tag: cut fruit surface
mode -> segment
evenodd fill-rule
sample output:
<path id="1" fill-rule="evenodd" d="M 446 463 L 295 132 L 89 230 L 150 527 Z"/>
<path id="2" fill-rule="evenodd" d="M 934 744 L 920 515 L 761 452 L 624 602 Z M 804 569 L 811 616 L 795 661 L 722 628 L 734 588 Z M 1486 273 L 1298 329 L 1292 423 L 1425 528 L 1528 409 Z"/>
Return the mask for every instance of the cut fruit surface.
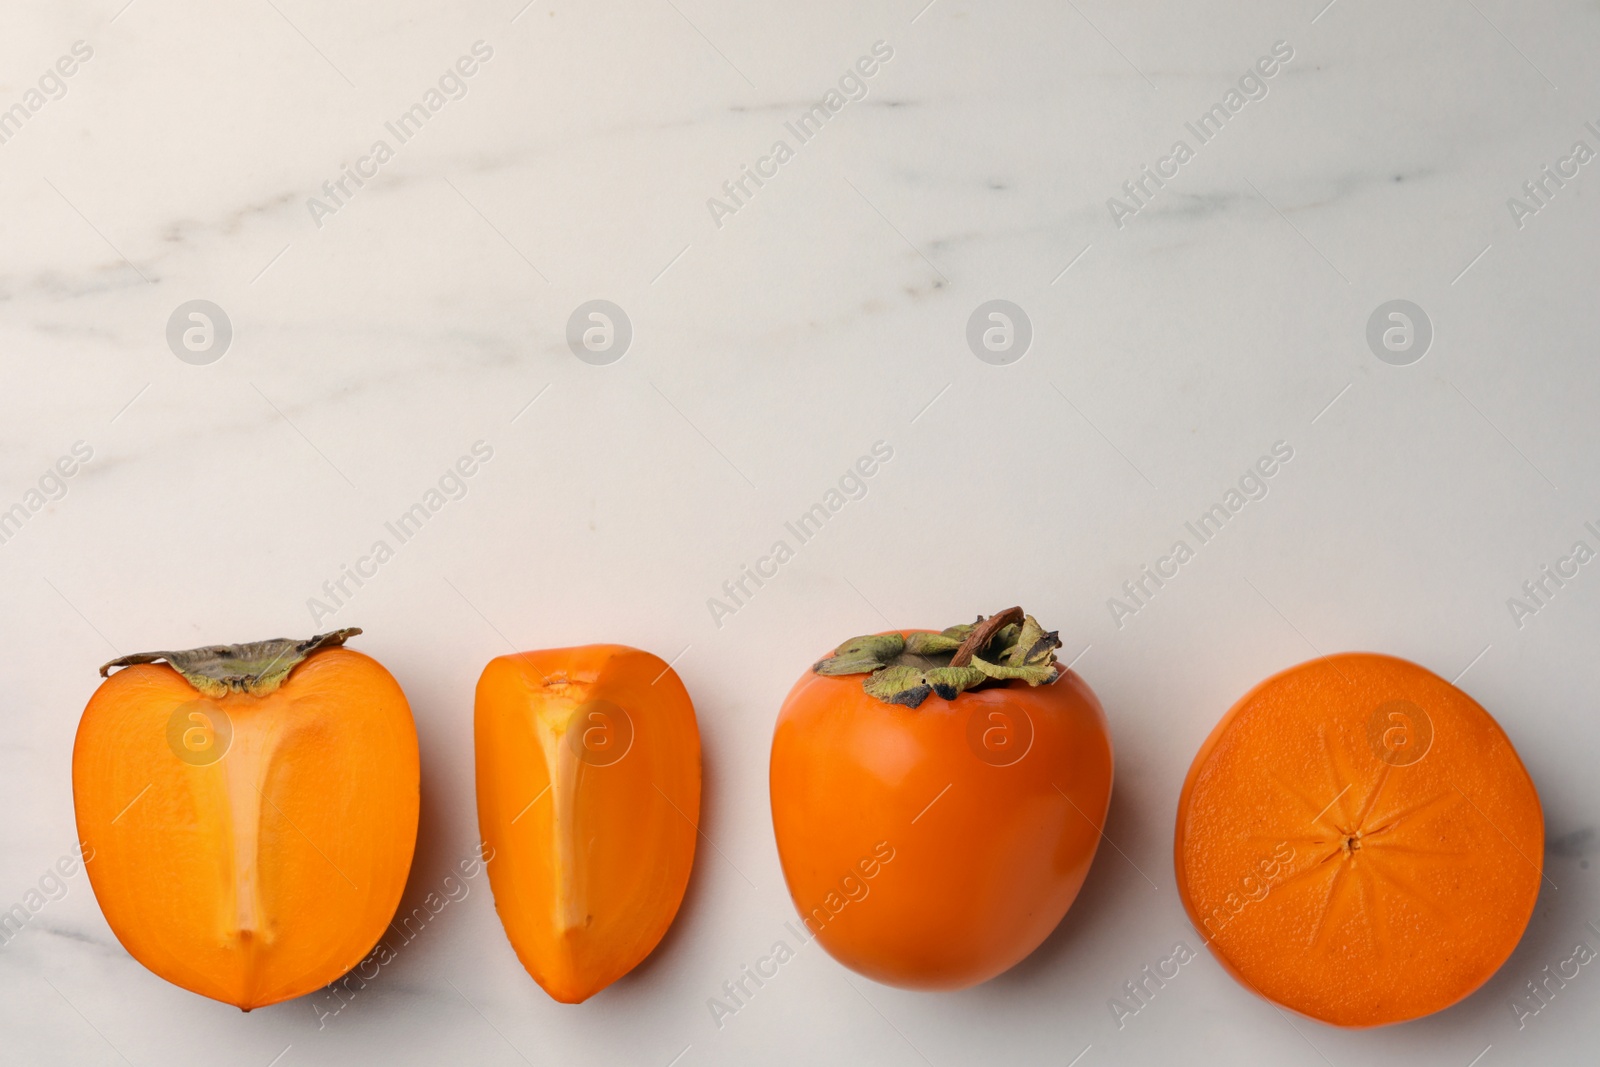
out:
<path id="1" fill-rule="evenodd" d="M 399 684 L 376 660 L 338 645 L 353 629 L 299 643 L 285 641 L 126 657 L 113 665 L 130 664 L 101 684 L 82 715 L 73 756 L 73 788 L 77 822 L 93 891 L 113 932 L 132 956 L 160 977 L 193 992 L 249 1010 L 315 991 L 344 975 L 369 953 L 394 915 L 410 871 L 419 813 L 419 755 L 413 716 Z"/>
<path id="2" fill-rule="evenodd" d="M 1502 729 L 1470 696 L 1418 665 L 1383 655 L 1353 652 L 1307 662 L 1264 681 L 1236 704 L 1215 728 L 1194 759 L 1180 798 L 1175 841 L 1176 878 L 1188 915 L 1221 963 L 1244 985 L 1268 999 L 1323 1022 L 1359 1028 L 1403 1021 L 1444 1009 L 1478 988 L 1510 956 L 1531 915 L 1542 880 L 1543 820 L 1535 786 Z"/>
<path id="3" fill-rule="evenodd" d="M 687 885 L 695 852 L 700 794 L 700 745 L 693 705 L 680 679 L 664 661 L 649 653 L 619 645 L 594 645 L 501 656 L 488 664 L 477 687 L 475 719 L 479 824 L 491 858 L 489 874 L 497 911 L 519 960 L 551 997 L 565 1003 L 580 1003 L 627 973 L 655 948 L 674 919 Z"/>

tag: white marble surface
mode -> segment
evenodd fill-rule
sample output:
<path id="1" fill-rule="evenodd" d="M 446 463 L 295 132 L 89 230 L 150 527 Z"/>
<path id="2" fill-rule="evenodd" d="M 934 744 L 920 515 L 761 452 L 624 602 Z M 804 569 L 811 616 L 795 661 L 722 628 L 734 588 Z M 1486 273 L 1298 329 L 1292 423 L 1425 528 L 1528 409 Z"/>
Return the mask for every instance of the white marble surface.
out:
<path id="1" fill-rule="evenodd" d="M 119 948 L 80 872 L 0 952 L 0 1060 L 7 1064 L 903 1064 L 1207 1062 L 1587 1063 L 1600 1036 L 1600 977 L 1586 969 L 1520 1029 L 1510 1004 L 1525 982 L 1593 933 L 1600 570 L 1591 563 L 1534 616 L 1514 620 L 1506 601 L 1600 522 L 1595 167 L 1585 167 L 1519 228 L 1506 201 L 1600 125 L 1600 12 L 1590 3 L 1299 1 L 736 5 L 712 0 L 630 0 L 600 4 L 141 0 L 13 0 L 0 17 L 0 106 L 40 104 L 0 148 L 0 509 L 19 502 L 78 441 L 93 456 L 0 547 L 0 907 L 23 901 L 74 840 L 68 757 L 78 714 L 112 654 L 354 626 L 411 695 L 423 747 L 423 820 L 408 904 L 428 894 L 475 842 L 470 735 L 471 687 L 485 660 L 507 650 L 613 639 L 677 658 L 706 737 L 705 839 L 674 931 L 637 973 L 576 1009 L 551 1003 L 518 966 L 479 883 L 333 1019 L 303 999 L 244 1015 L 161 982 Z M 1342 1032 L 1275 1013 L 1202 957 L 1120 1030 L 1107 1007 L 1122 983 L 1191 934 L 1174 889 L 1170 841 L 1177 791 L 1197 744 L 1232 701 L 1265 675 L 1323 650 L 1388 650 L 1456 678 L 1506 725 L 1547 806 L 1550 882 L 1521 947 L 1480 993 L 1438 1017 L 1378 1032 Z M 771 841 L 765 759 L 776 708 L 799 670 L 840 636 L 887 625 L 942 625 L 1019 601 L 1056 627 L 1109 711 L 1120 763 L 1108 837 L 1084 893 L 1054 937 L 1014 972 L 964 994 L 920 995 L 872 985 L 809 948 L 720 1030 L 705 1003 L 793 917 Z M 1106 603 L 1279 440 L 1295 458 L 1147 605 L 1119 627 Z M 706 604 L 880 438 L 895 458 L 746 605 L 716 621 Z M 494 458 L 332 616 L 307 606 L 478 440 Z M 480 40 L 493 56 L 320 227 L 307 205 Z M 981 363 L 963 337 L 972 310 L 992 297 L 1015 301 L 1032 319 L 1032 348 L 1010 366 Z M 589 366 L 567 350 L 567 316 L 596 297 L 624 307 L 635 335 L 621 362 Z M 1367 348 L 1368 315 L 1396 297 L 1421 305 L 1436 332 L 1424 359 L 1394 367 Z M 167 348 L 167 317 L 193 298 L 224 307 L 235 335 L 220 361 L 191 366 Z M 1208 144 L 1185 130 L 1281 40 L 1294 55 Z M 881 40 L 894 54 L 809 142 L 784 129 Z M 1106 202 L 1182 137 L 1195 155 L 1119 229 Z M 719 228 L 706 201 L 781 138 L 795 151 Z M 93 50 L 54 100 L 26 95 L 79 40 Z"/>

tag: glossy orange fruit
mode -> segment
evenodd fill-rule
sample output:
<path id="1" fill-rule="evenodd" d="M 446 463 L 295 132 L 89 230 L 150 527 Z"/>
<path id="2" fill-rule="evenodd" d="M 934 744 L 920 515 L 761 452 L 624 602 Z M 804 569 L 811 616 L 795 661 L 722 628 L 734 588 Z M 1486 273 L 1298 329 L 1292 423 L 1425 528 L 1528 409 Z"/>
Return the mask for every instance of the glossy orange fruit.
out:
<path id="1" fill-rule="evenodd" d="M 544 990 L 560 1003 L 580 1003 L 629 972 L 655 948 L 676 916 L 692 869 L 699 815 L 701 772 L 699 735 L 692 701 L 677 674 L 657 656 L 626 646 L 603 644 L 502 656 L 490 662 L 478 682 L 475 715 L 478 811 L 481 834 L 494 858 L 488 869 L 497 911 L 520 961 Z"/>
<path id="2" fill-rule="evenodd" d="M 1246 987 L 1279 1004 L 1328 1023 L 1352 1028 L 1390 1024 L 1437 1012 L 1471 994 L 1507 959 L 1529 922 L 1542 880 L 1543 819 L 1534 785 L 1501 727 L 1470 696 L 1416 664 L 1378 654 L 1350 653 L 1313 660 L 1273 676 L 1246 694 L 1213 730 L 1194 760 L 1180 797 L 1174 856 L 1179 889 L 1189 916 L 1221 963 Z"/>
<path id="3" fill-rule="evenodd" d="M 1054 663 L 1058 639 L 1016 608 L 940 633 L 907 630 L 852 639 L 801 677 L 782 706 L 772 742 L 770 777 L 772 814 L 779 855 L 789 891 L 810 933 L 839 962 L 880 982 L 916 989 L 958 989 L 988 980 L 1025 958 L 1054 930 L 1080 890 L 1098 845 L 1110 798 L 1113 761 L 1107 723 L 1097 699 L 1080 677 Z"/>
<path id="4" fill-rule="evenodd" d="M 285 640 L 122 657 L 101 670 L 124 665 L 97 689 L 82 716 L 73 753 L 73 789 L 78 832 L 95 859 L 86 866 L 96 898 L 113 932 L 132 956 L 170 983 L 247 1010 L 315 991 L 349 971 L 372 950 L 397 908 L 410 869 L 419 815 L 419 768 L 416 732 L 405 696 L 392 676 L 373 659 L 339 645 L 360 630 L 348 629 L 299 642 Z"/>

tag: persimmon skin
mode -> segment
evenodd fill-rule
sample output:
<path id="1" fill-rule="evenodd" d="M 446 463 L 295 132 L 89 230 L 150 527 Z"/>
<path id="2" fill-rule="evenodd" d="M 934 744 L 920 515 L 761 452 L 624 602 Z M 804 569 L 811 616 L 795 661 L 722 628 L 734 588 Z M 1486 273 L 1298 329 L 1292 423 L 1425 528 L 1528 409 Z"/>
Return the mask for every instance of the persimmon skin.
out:
<path id="1" fill-rule="evenodd" d="M 1098 699 L 1078 675 L 1064 668 L 1054 682 L 1033 688 L 1020 681 L 961 693 L 952 701 L 931 694 L 915 709 L 883 702 L 863 693 L 861 676 L 824 676 L 808 670 L 787 695 L 774 730 L 770 769 L 772 817 L 781 864 L 793 902 L 809 929 L 828 953 L 850 969 L 885 984 L 919 990 L 956 990 L 979 984 L 1009 969 L 1036 949 L 1059 923 L 1078 894 L 1096 853 L 1110 800 L 1114 760 L 1108 725 Z M 1019 711 L 1032 723 L 1032 746 L 1009 766 L 984 760 L 968 743 L 973 715 L 1020 735 Z"/>
<path id="2" fill-rule="evenodd" d="M 655 949 L 676 916 L 692 872 L 700 805 L 701 747 L 693 703 L 677 674 L 659 657 L 624 645 L 600 644 L 498 657 L 487 665 L 477 686 L 475 720 L 479 826 L 490 855 L 489 876 L 497 912 L 518 958 L 540 986 L 558 1003 L 579 1004 L 624 976 Z"/>
<path id="3" fill-rule="evenodd" d="M 1414 663 L 1376 653 L 1346 653 L 1308 661 L 1268 678 L 1240 699 L 1215 727 L 1195 757 L 1180 796 L 1174 846 L 1178 890 L 1188 915 L 1226 971 L 1256 994 L 1317 1021 L 1348 1028 L 1376 1027 L 1419 1018 L 1458 1003 L 1487 981 L 1513 951 L 1532 915 L 1542 880 L 1543 818 L 1535 786 L 1500 725 L 1466 693 Z M 1390 722 L 1383 709 L 1393 707 L 1406 717 Z"/>
<path id="4" fill-rule="evenodd" d="M 108 924 L 127 951 L 155 974 L 186 989 L 248 1011 L 315 991 L 348 972 L 370 952 L 396 911 L 411 866 L 419 809 L 419 760 L 414 722 L 399 683 L 375 660 L 345 647 L 317 651 L 298 665 L 280 688 L 262 697 L 239 693 L 206 699 L 170 665 L 137 665 L 114 674 L 97 689 L 80 720 L 73 755 L 73 787 L 78 833 L 94 857 L 85 869 Z M 232 725 L 231 743 L 221 758 L 203 765 L 184 761 L 168 745 L 168 723 L 175 709 L 193 705 L 215 722 L 219 709 Z"/>

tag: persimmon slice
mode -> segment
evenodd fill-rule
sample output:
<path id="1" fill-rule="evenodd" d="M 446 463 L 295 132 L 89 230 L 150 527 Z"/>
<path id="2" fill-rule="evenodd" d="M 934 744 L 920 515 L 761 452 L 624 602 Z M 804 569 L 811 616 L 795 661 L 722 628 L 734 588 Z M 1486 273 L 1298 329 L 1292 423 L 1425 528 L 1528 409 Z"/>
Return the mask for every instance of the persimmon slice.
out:
<path id="1" fill-rule="evenodd" d="M 691 874 L 699 821 L 701 774 L 699 733 L 692 701 L 678 674 L 657 656 L 627 646 L 605 644 L 504 655 L 488 663 L 476 689 L 475 724 L 479 826 L 493 858 L 488 870 L 495 904 L 509 940 L 526 969 L 550 996 L 561 1003 L 580 1003 L 628 973 L 656 948 L 677 914 Z"/>
<path id="2" fill-rule="evenodd" d="M 1244 696 L 1215 727 L 1194 760 L 1179 801 L 1175 843 L 1176 880 L 1188 915 L 1220 962 L 1244 985 L 1275 1003 L 1336 1026 L 1365 1027 L 1401 1022 L 1441 1010 L 1472 993 L 1508 958 L 1530 919 L 1542 880 L 1543 820 L 1536 788 L 1501 727 L 1473 698 L 1425 669 L 1398 658 L 1352 652 L 1310 661 L 1271 677 Z"/>

